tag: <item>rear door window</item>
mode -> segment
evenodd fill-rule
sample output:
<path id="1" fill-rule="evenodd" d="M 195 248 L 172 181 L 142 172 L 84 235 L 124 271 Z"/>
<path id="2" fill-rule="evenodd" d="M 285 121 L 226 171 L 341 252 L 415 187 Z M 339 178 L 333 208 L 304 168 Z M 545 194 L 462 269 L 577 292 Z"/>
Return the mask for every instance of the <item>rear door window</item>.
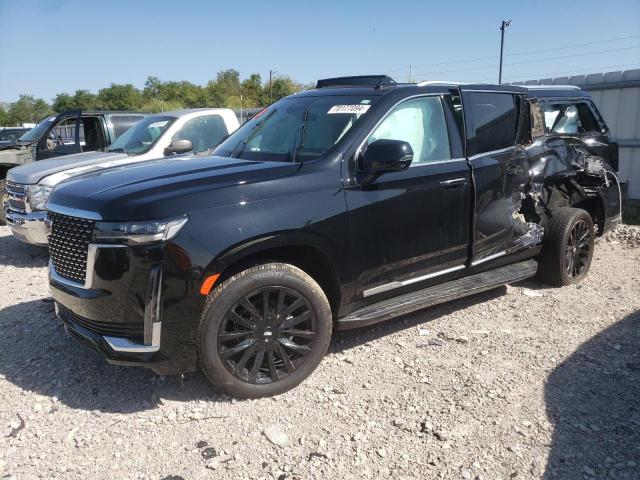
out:
<path id="1" fill-rule="evenodd" d="M 479 154 L 511 147 L 515 145 L 517 126 L 517 110 L 514 95 L 507 93 L 470 92 L 464 99 L 468 117 L 467 124 L 469 135 L 470 155 Z"/>

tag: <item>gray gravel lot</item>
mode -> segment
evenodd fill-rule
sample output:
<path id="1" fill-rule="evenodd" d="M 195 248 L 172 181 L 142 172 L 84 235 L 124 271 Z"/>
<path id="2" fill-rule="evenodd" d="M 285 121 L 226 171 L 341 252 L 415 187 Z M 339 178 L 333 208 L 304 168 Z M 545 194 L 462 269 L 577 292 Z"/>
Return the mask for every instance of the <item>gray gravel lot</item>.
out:
<path id="1" fill-rule="evenodd" d="M 581 285 L 556 289 L 530 281 L 431 309 L 368 329 L 335 335 L 330 352 L 313 376 L 298 388 L 280 397 L 253 401 L 234 400 L 219 393 L 198 373 L 179 378 L 159 377 L 145 370 L 112 366 L 65 335 L 54 316 L 46 278 L 47 251 L 22 245 L 0 226 L 0 479 L 61 478 L 124 479 L 272 478 L 277 479 L 337 478 L 562 479 L 640 478 L 640 229 L 626 227 L 598 242 L 590 277 Z"/>

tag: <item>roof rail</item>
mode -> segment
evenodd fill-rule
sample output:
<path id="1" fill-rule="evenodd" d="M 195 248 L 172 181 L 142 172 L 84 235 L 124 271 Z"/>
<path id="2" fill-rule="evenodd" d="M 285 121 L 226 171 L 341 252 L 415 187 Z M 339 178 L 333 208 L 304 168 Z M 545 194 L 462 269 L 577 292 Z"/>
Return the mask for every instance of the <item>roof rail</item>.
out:
<path id="1" fill-rule="evenodd" d="M 531 85 L 521 84 L 517 86 L 529 89 L 546 89 L 569 90 L 582 90 L 581 87 L 573 85 L 564 85 L 542 84 L 533 84 Z"/>
<path id="2" fill-rule="evenodd" d="M 452 81 L 434 80 L 431 80 L 427 81 L 423 81 L 418 83 L 417 86 L 422 87 L 422 86 L 437 85 L 462 85 L 465 83 L 461 82 Z"/>
<path id="3" fill-rule="evenodd" d="M 339 87 L 373 87 L 377 89 L 380 88 L 394 86 L 398 83 L 391 77 L 384 75 L 366 75 L 364 76 L 352 76 L 321 79 L 317 81 L 316 88 Z"/>

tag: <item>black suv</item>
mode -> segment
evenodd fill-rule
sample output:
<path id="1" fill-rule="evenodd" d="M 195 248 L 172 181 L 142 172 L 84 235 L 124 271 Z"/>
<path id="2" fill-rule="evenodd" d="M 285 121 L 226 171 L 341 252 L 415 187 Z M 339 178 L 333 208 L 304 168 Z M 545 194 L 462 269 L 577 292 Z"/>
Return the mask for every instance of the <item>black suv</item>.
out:
<path id="1" fill-rule="evenodd" d="M 260 397 L 281 393 L 299 384 L 317 367 L 329 344 L 332 330 L 366 326 L 436 304 L 535 276 L 555 286 L 577 283 L 587 274 L 594 250 L 594 238 L 620 221 L 620 193 L 615 174 L 616 153 L 609 146 L 607 128 L 584 92 L 574 88 L 529 89 L 498 85 L 462 85 L 434 82 L 400 85 L 384 75 L 320 80 L 316 89 L 289 96 L 262 111 L 220 145 L 211 157 L 186 159 L 180 162 L 159 160 L 88 175 L 59 185 L 49 199 L 50 283 L 58 314 L 68 333 L 102 353 L 111 363 L 147 366 L 162 374 L 190 371 L 200 365 L 207 377 L 226 392 L 243 397 Z M 577 107 L 582 126 L 558 128 L 575 120 L 571 106 Z"/>

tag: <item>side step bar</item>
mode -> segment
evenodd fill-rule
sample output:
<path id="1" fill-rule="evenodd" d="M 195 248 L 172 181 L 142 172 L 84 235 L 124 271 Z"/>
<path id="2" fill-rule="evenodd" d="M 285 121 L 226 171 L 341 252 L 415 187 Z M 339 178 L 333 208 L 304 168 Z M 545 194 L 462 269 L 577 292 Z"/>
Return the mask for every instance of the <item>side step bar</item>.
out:
<path id="1" fill-rule="evenodd" d="M 535 276 L 538 265 L 535 260 L 527 260 L 440 284 L 364 307 L 342 318 L 337 320 L 337 330 L 345 330 L 367 326 L 432 306 L 493 289 L 509 283 L 520 281 Z"/>

